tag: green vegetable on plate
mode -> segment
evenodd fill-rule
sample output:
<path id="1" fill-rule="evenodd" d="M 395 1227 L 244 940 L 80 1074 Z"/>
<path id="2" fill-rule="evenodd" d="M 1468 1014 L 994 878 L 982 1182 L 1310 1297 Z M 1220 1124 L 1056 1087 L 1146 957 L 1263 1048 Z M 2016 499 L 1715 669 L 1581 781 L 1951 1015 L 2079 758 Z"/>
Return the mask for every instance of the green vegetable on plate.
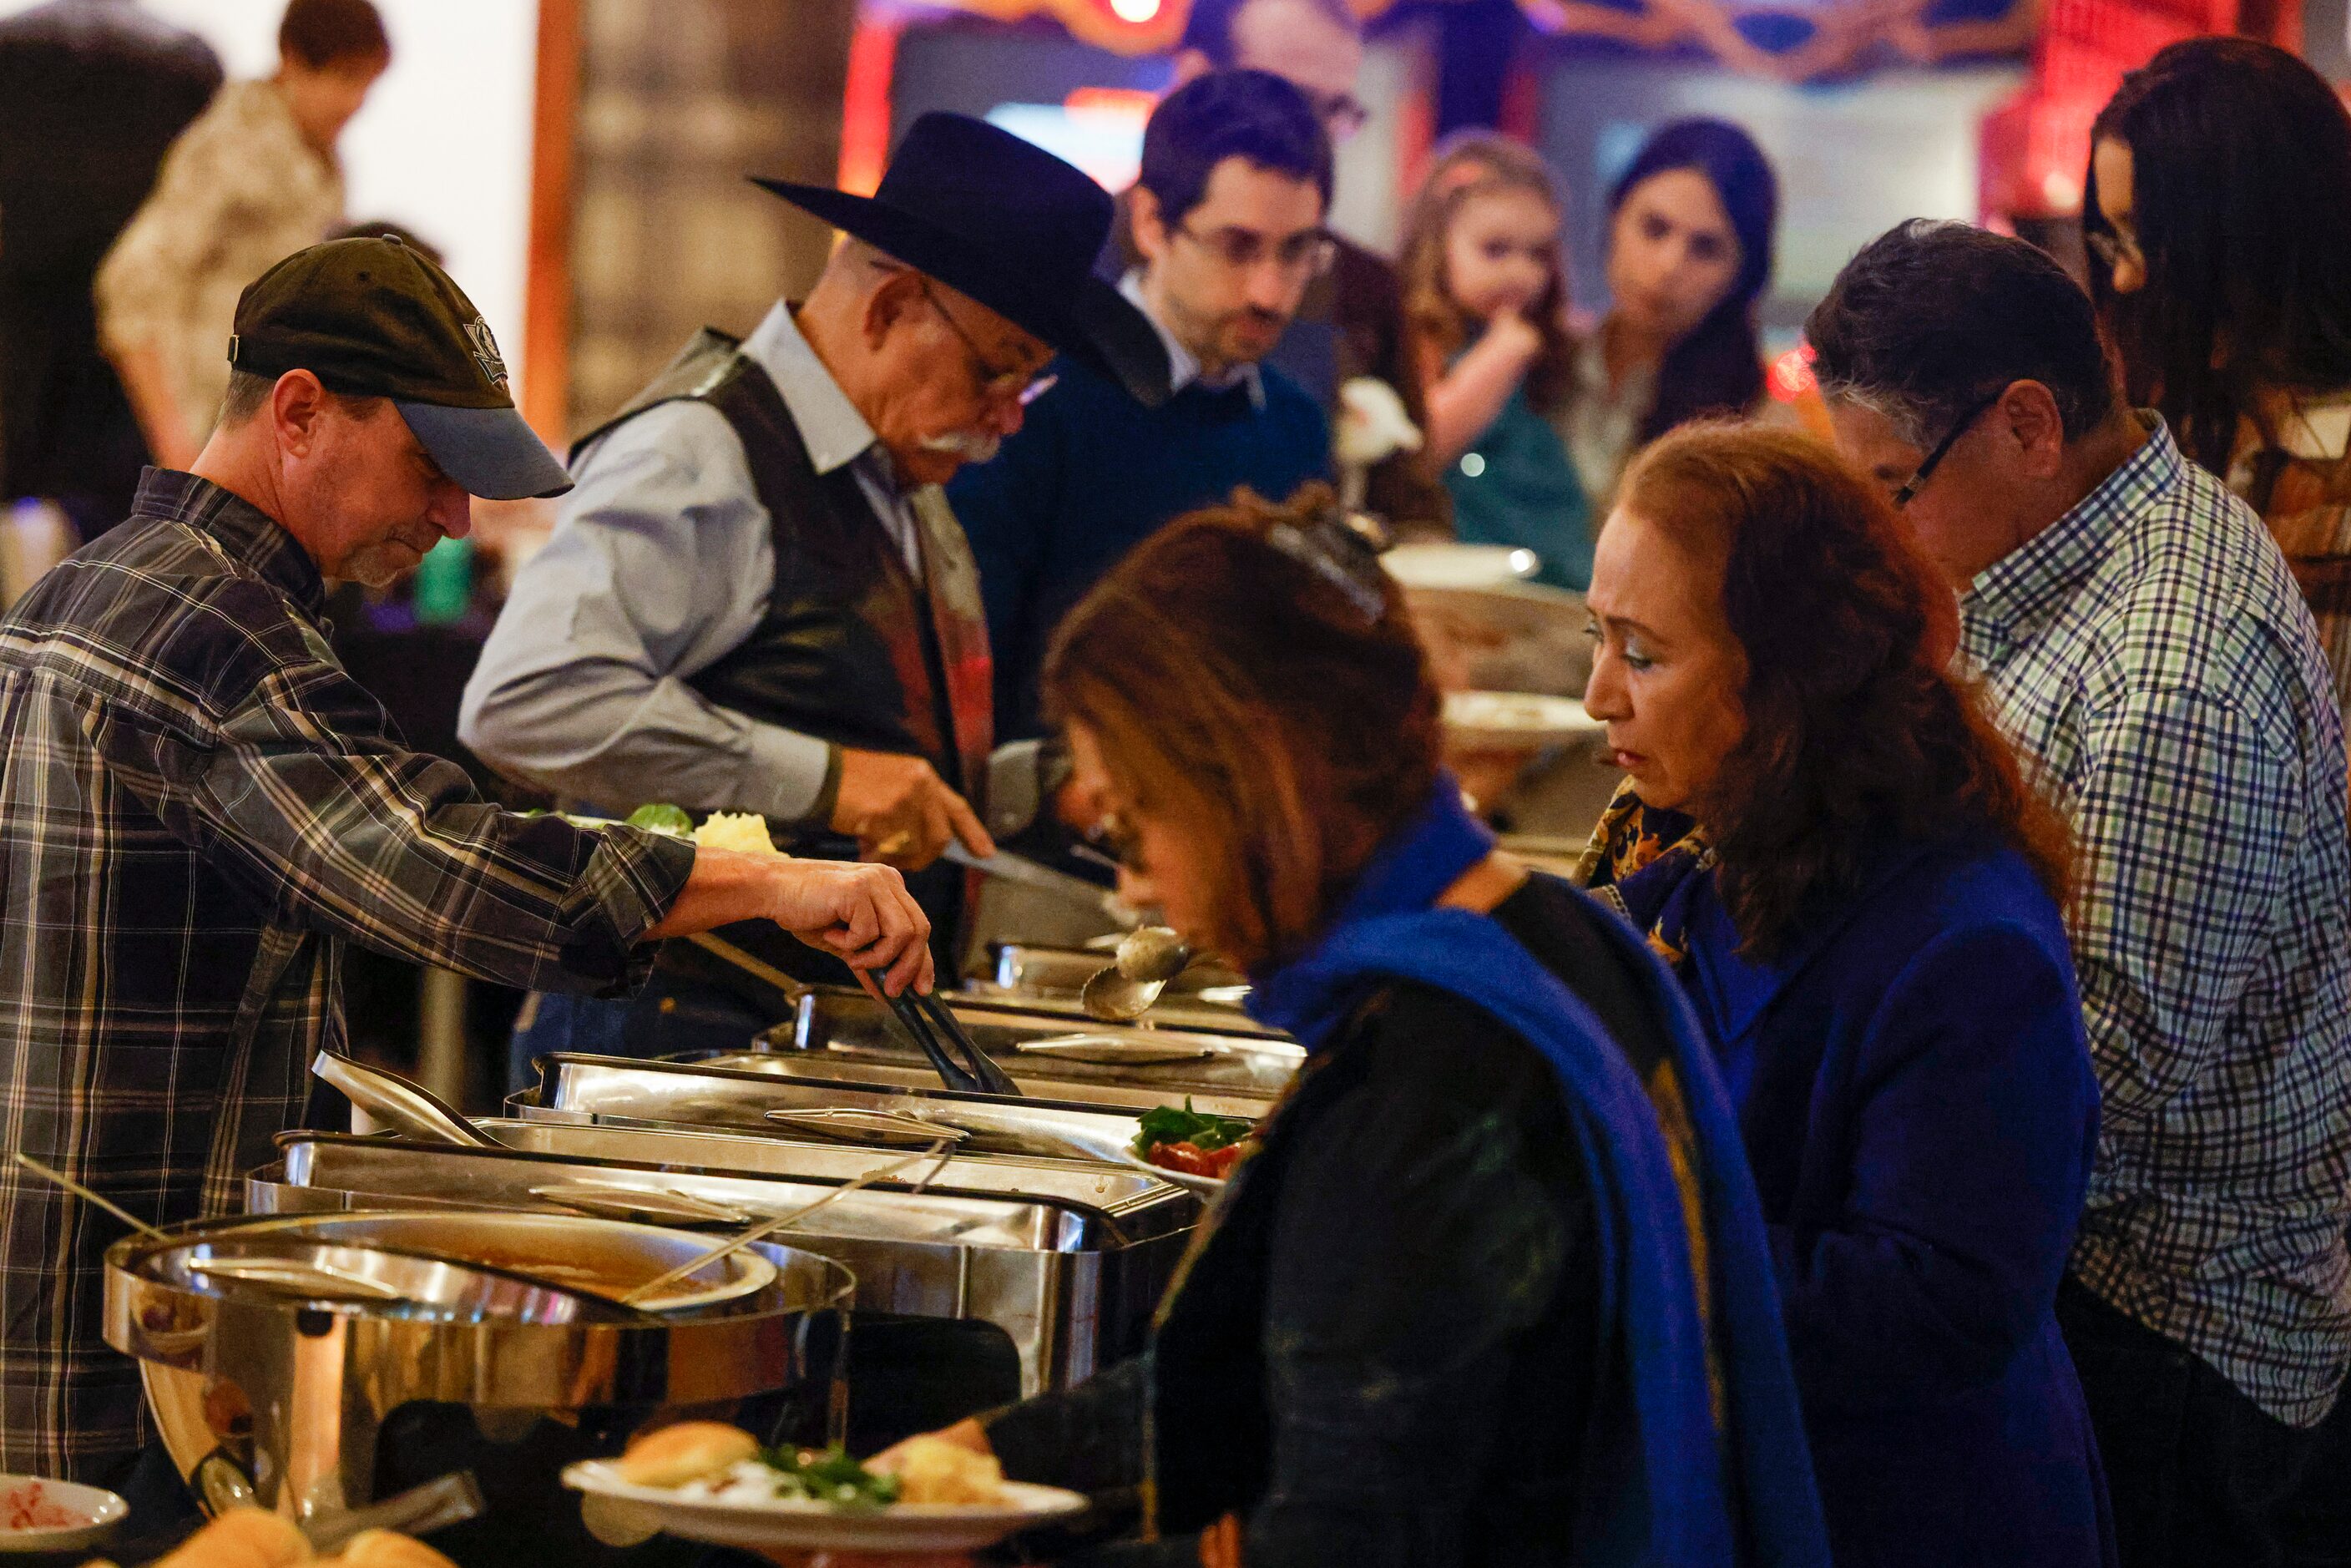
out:
<path id="1" fill-rule="evenodd" d="M 1182 1109 L 1164 1104 L 1145 1112 L 1138 1118 L 1139 1131 L 1133 1146 L 1138 1156 L 1146 1158 L 1150 1148 L 1166 1144 L 1187 1143 L 1205 1153 L 1225 1148 L 1249 1138 L 1254 1126 L 1247 1118 L 1196 1113 L 1188 1095 Z"/>
<path id="2" fill-rule="evenodd" d="M 759 1460 L 775 1473 L 776 1495 L 780 1499 L 803 1497 L 812 1500 L 851 1510 L 877 1509 L 896 1501 L 900 1489 L 897 1477 L 871 1470 L 837 1446 L 820 1451 L 787 1448 L 763 1449 Z"/>
<path id="3" fill-rule="evenodd" d="M 641 805 L 625 819 L 626 825 L 678 837 L 692 837 L 694 828 L 692 818 L 683 808 L 664 801 Z"/>

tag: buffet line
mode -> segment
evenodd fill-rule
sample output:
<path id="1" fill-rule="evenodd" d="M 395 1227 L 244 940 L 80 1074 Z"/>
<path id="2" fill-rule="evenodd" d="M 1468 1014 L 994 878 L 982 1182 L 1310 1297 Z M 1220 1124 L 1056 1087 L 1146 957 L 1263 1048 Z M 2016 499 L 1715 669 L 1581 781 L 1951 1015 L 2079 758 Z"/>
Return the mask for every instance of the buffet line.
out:
<path id="1" fill-rule="evenodd" d="M 794 985 L 789 1016 L 732 1052 L 664 1061 L 553 1054 L 496 1118 L 470 1120 L 405 1079 L 329 1055 L 316 1070 L 353 1099 L 367 1132 L 290 1132 L 244 1183 L 247 1214 L 126 1239 L 109 1256 L 107 1341 L 140 1361 L 152 1415 L 177 1467 L 213 1512 L 251 1503 L 319 1530 L 391 1508 L 456 1563 L 693 1563 L 709 1541 L 768 1542 L 715 1504 L 697 1521 L 630 1497 L 610 1465 L 657 1429 L 749 1433 L 767 1456 L 868 1455 L 993 1406 L 1071 1385 L 1138 1349 L 1206 1204 L 1303 1058 L 1296 1044 L 1248 1018 L 1241 977 L 1202 961 L 1133 983 L 1110 940 L 1094 951 L 1001 939 L 964 990 L 942 994 L 934 1017 L 1008 1077 L 1010 1094 L 956 1088 L 892 1002 L 851 988 Z M 979 1544 L 1077 1506 L 1007 1485 L 957 1542 Z M 1145 999 L 1101 999 L 1103 975 Z M 449 1521 L 451 1484 L 476 1501 Z"/>

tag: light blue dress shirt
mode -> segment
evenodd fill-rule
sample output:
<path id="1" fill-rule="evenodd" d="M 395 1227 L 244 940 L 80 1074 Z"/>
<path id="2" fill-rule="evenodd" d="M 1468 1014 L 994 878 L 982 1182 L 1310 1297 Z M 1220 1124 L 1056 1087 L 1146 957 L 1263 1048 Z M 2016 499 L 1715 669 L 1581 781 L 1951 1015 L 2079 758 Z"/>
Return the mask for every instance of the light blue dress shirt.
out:
<path id="1" fill-rule="evenodd" d="M 522 567 L 462 699 L 459 737 L 491 765 L 599 810 L 620 814 L 653 800 L 697 810 L 754 810 L 779 823 L 801 821 L 816 806 L 832 761 L 829 742 L 725 708 L 702 696 L 687 682 L 747 640 L 767 610 L 774 578 L 769 515 L 758 498 L 744 445 L 722 413 L 699 401 L 677 401 L 648 409 L 600 439 L 582 455 L 549 541 Z M 820 476 L 848 465 L 918 578 L 921 572 L 914 490 L 900 490 L 885 450 L 778 302 L 742 347 L 772 377 Z"/>

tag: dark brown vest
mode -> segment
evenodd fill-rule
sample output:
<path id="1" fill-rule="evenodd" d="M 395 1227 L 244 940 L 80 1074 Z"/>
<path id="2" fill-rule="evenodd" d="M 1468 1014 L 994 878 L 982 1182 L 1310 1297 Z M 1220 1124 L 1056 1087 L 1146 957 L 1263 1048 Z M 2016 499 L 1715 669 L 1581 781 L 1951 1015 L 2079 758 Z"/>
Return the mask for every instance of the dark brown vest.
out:
<path id="1" fill-rule="evenodd" d="M 923 756 L 979 810 L 992 740 L 992 669 L 977 570 L 963 533 L 936 486 L 915 493 L 925 580 L 917 585 L 885 523 L 874 511 L 850 465 L 819 476 L 773 379 L 731 337 L 705 328 L 648 387 L 571 450 L 575 465 L 587 445 L 647 409 L 684 399 L 705 402 L 724 415 L 743 444 L 758 499 L 769 515 L 774 576 L 763 617 L 742 643 L 686 683 L 718 706 L 848 747 Z M 965 876 L 945 862 L 908 880 L 949 951 L 963 904 Z M 761 936 L 747 925 L 726 932 L 779 967 L 806 977 L 846 979 L 835 965 L 768 927 Z M 857 846 L 817 826 L 795 842 L 796 852 L 854 859 Z"/>

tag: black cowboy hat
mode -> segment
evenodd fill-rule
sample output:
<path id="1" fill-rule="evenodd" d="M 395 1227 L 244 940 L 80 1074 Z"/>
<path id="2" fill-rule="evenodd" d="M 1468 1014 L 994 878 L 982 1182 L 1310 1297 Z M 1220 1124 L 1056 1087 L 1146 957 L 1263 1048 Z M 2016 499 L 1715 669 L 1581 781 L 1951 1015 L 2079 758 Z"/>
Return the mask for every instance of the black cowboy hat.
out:
<path id="1" fill-rule="evenodd" d="M 872 198 L 826 187 L 759 178 L 754 183 L 909 267 L 971 298 L 1065 355 L 1112 378 L 1149 407 L 1165 402 L 1169 372 L 1165 347 L 1151 322 L 1092 269 L 1110 232 L 1113 207 L 1111 195 L 1078 169 L 1030 143 L 974 117 L 935 111 L 923 114 L 907 131 Z"/>

